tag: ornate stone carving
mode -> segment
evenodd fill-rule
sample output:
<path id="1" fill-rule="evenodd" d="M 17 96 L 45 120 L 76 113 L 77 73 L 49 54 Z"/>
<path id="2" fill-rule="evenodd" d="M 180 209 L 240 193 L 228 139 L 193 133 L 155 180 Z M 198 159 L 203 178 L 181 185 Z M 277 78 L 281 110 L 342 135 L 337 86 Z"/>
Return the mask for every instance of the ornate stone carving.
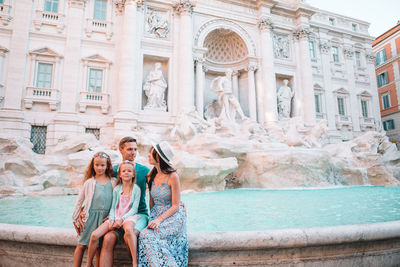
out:
<path id="1" fill-rule="evenodd" d="M 144 0 L 113 0 L 113 4 L 114 3 L 116 7 L 116 11 L 118 15 L 122 15 L 124 10 L 125 4 L 129 2 L 137 3 L 135 4 L 139 7 L 140 7 L 144 4 Z"/>
<path id="2" fill-rule="evenodd" d="M 297 39 L 301 39 L 306 38 L 308 39 L 311 33 L 311 30 L 308 28 L 300 28 L 296 30 L 293 33 L 294 37 Z"/>
<path id="3" fill-rule="evenodd" d="M 258 21 L 258 26 L 261 30 L 265 30 L 267 29 L 272 30 L 273 28 L 273 24 L 271 18 L 267 17 L 261 17 Z"/>
<path id="4" fill-rule="evenodd" d="M 290 51 L 289 40 L 288 36 L 287 36 L 275 34 L 273 36 L 273 40 L 274 54 L 275 58 L 288 59 L 290 56 Z"/>
<path id="5" fill-rule="evenodd" d="M 144 109 L 152 109 L 166 111 L 167 105 L 166 107 L 166 102 L 164 98 L 165 91 L 167 87 L 167 84 L 163 76 L 161 68 L 161 62 L 157 62 L 155 65 L 154 70 L 150 71 L 149 75 L 147 76 L 146 81 L 143 88 L 147 97 L 147 103 Z"/>
<path id="6" fill-rule="evenodd" d="M 69 0 L 68 3 L 69 7 L 81 8 L 85 8 L 84 7 L 86 0 Z"/>
<path id="7" fill-rule="evenodd" d="M 349 47 L 345 47 L 343 50 L 344 54 L 346 58 L 351 59 L 353 58 L 354 53 L 353 49 Z"/>
<path id="8" fill-rule="evenodd" d="M 329 54 L 331 46 L 328 42 L 323 42 L 323 43 L 321 42 L 319 46 L 321 50 L 321 53 L 325 54 Z"/>
<path id="9" fill-rule="evenodd" d="M 174 3 L 173 7 L 176 12 L 176 13 L 180 14 L 184 13 L 188 13 L 191 14 L 195 5 L 191 0 L 180 0 L 175 3 Z"/>
<path id="10" fill-rule="evenodd" d="M 167 19 L 163 17 L 159 14 L 151 10 L 147 13 L 147 20 L 146 18 L 149 33 L 154 35 L 159 38 L 166 38 L 169 32 L 169 23 Z"/>
<path id="11" fill-rule="evenodd" d="M 249 72 L 250 71 L 256 71 L 258 68 L 259 67 L 255 64 L 250 64 L 249 66 L 245 68 L 245 71 Z"/>
<path id="12" fill-rule="evenodd" d="M 366 56 L 365 54 L 368 63 L 374 63 L 374 61 L 376 57 L 374 54 L 370 53 L 366 53 Z"/>

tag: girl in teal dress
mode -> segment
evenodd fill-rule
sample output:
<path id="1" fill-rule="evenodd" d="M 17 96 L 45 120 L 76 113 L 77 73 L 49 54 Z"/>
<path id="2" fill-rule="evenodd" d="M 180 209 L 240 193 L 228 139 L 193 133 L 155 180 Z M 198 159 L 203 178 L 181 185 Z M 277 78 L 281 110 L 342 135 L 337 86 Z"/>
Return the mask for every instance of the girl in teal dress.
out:
<path id="1" fill-rule="evenodd" d="M 113 188 L 116 184 L 116 179 L 112 177 L 113 173 L 112 164 L 109 156 L 103 152 L 98 152 L 93 157 L 86 171 L 84 179 L 84 184 L 77 198 L 72 217 L 74 226 L 76 231 L 79 236 L 78 243 L 74 253 L 74 267 L 81 266 L 83 255 L 88 245 L 91 234 L 103 221 L 103 220 L 108 214 L 110 210 L 112 202 L 112 196 Z M 83 219 L 84 225 L 82 228 L 77 221 L 83 205 L 83 210 L 84 217 Z"/>

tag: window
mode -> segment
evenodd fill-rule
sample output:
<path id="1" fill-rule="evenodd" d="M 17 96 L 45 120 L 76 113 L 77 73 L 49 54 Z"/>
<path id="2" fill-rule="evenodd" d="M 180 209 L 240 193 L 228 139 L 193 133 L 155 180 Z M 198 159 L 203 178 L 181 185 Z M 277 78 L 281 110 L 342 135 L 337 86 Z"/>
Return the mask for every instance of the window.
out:
<path id="1" fill-rule="evenodd" d="M 338 107 L 338 111 L 339 115 L 344 116 L 345 116 L 344 98 L 342 97 L 337 97 Z"/>
<path id="2" fill-rule="evenodd" d="M 90 133 L 94 135 L 98 141 L 100 137 L 100 129 L 98 128 L 86 128 L 85 131 L 86 133 Z"/>
<path id="3" fill-rule="evenodd" d="M 383 123 L 384 130 L 387 130 L 385 131 L 395 129 L 394 120 L 392 119 L 385 121 Z"/>
<path id="4" fill-rule="evenodd" d="M 388 76 L 386 71 L 381 73 L 377 76 L 378 87 L 381 87 L 387 84 L 388 84 Z"/>
<path id="5" fill-rule="evenodd" d="M 106 16 L 107 0 L 95 0 L 94 7 L 94 12 L 93 19 L 98 20 L 106 21 Z"/>
<path id="6" fill-rule="evenodd" d="M 41 88 L 51 88 L 52 82 L 52 72 L 53 66 L 52 64 L 42 63 L 38 63 L 37 73 L 36 78 L 36 87 Z"/>
<path id="7" fill-rule="evenodd" d="M 99 69 L 89 68 L 89 77 L 88 92 L 102 92 L 102 86 L 103 70 Z"/>
<path id="8" fill-rule="evenodd" d="M 316 58 L 315 49 L 315 45 L 314 41 L 309 41 L 309 47 L 310 55 L 311 59 L 315 59 Z"/>
<path id="9" fill-rule="evenodd" d="M 352 29 L 353 31 L 357 31 L 357 24 L 352 24 Z"/>
<path id="10" fill-rule="evenodd" d="M 336 25 L 335 24 L 335 19 L 333 18 L 329 18 L 329 24 L 332 26 Z"/>
<path id="11" fill-rule="evenodd" d="M 338 47 L 334 46 L 332 46 L 333 60 L 335 62 L 339 62 L 339 56 Z"/>
<path id="12" fill-rule="evenodd" d="M 356 65 L 357 67 L 361 67 L 361 53 L 358 51 L 355 52 Z"/>
<path id="13" fill-rule="evenodd" d="M 383 109 L 387 109 L 391 107 L 390 100 L 390 94 L 388 93 L 384 94 L 382 96 L 382 101 Z"/>
<path id="14" fill-rule="evenodd" d="M 32 126 L 31 129 L 31 135 L 30 140 L 33 145 L 33 146 L 32 150 L 36 153 L 40 154 L 44 154 L 46 149 L 46 141 L 47 127 L 45 126 Z"/>
<path id="15" fill-rule="evenodd" d="M 384 50 L 380 50 L 378 53 L 377 51 L 376 58 L 376 65 L 379 65 L 385 62 L 386 60 L 386 56 L 385 49 L 383 49 Z"/>
<path id="16" fill-rule="evenodd" d="M 316 113 L 321 113 L 322 110 L 321 105 L 321 96 L 322 95 L 318 94 L 313 95 L 315 96 L 315 107 Z"/>
<path id="17" fill-rule="evenodd" d="M 362 115 L 364 118 L 368 118 L 368 104 L 367 100 L 361 100 Z"/>
<path id="18" fill-rule="evenodd" d="M 3 4 L 3 0 L 0 0 L 0 4 Z"/>
<path id="19" fill-rule="evenodd" d="M 44 11 L 48 12 L 57 13 L 58 13 L 58 8 L 59 0 L 45 0 Z"/>

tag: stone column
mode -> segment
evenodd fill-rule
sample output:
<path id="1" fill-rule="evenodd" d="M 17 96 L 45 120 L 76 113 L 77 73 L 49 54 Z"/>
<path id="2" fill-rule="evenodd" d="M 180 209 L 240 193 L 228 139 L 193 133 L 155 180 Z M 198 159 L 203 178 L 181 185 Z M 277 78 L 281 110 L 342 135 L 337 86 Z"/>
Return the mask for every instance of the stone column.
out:
<path id="1" fill-rule="evenodd" d="M 135 107 L 135 84 L 135 73 L 137 70 L 137 56 L 139 52 L 136 40 L 140 37 L 137 36 L 137 8 L 143 4 L 143 0 L 127 0 L 122 4 L 117 4 L 117 7 L 120 11 L 123 17 L 122 22 L 122 30 L 120 36 L 120 45 L 119 80 L 119 98 L 117 118 L 132 118 Z"/>
<path id="2" fill-rule="evenodd" d="M 15 136 L 22 136 L 29 139 L 30 133 L 30 126 L 24 122 L 24 117 L 21 111 L 23 95 L 26 89 L 25 68 L 28 44 L 29 40 L 29 32 L 32 6 L 34 2 L 30 1 L 13 1 L 13 13 L 18 15 L 18 19 L 14 18 L 12 31 L 8 44 L 10 51 L 8 55 L 8 70 L 5 77 L 4 100 L 3 107 L 0 111 L 1 132 L 11 134 Z"/>
<path id="3" fill-rule="evenodd" d="M 239 98 L 239 82 L 238 80 L 240 73 L 239 71 L 233 71 L 232 76 L 232 90 L 234 95 L 238 100 Z"/>
<path id="4" fill-rule="evenodd" d="M 273 45 L 272 34 L 272 23 L 269 17 L 263 17 L 259 19 L 258 23 L 260 31 L 261 51 L 261 70 L 263 93 L 264 123 L 269 124 L 276 122 L 278 117 L 277 110 L 276 78 L 275 76 L 274 63 Z"/>
<path id="5" fill-rule="evenodd" d="M 300 60 L 299 64 L 299 68 L 301 76 L 301 85 L 303 100 L 303 108 L 304 120 L 307 125 L 314 125 L 316 120 L 315 107 L 315 103 L 313 86 L 312 81 L 312 73 L 311 62 L 309 52 L 309 39 L 308 39 L 310 32 L 309 28 L 302 27 L 294 32 L 294 36 L 298 43 L 299 49 L 299 56 Z"/>
<path id="6" fill-rule="evenodd" d="M 366 61 L 368 74 L 369 76 L 370 92 L 372 95 L 371 112 L 372 110 L 375 121 L 376 129 L 378 131 L 383 130 L 382 120 L 381 118 L 379 100 L 379 96 L 378 91 L 376 87 L 377 81 L 376 82 L 375 60 L 375 56 L 372 51 L 373 50 L 368 49 L 366 52 Z"/>
<path id="7" fill-rule="evenodd" d="M 254 73 L 257 68 L 255 65 L 250 65 L 246 70 L 248 73 L 248 98 L 249 112 L 249 116 L 252 120 L 257 121 L 257 117 L 256 100 L 256 94 L 255 81 L 255 77 Z"/>
<path id="8" fill-rule="evenodd" d="M 196 59 L 196 109 L 198 113 L 201 117 L 203 117 L 204 103 L 204 81 L 205 77 L 203 69 L 204 57 L 199 55 Z"/>
<path id="9" fill-rule="evenodd" d="M 350 106 L 349 104 L 350 109 L 346 115 L 351 116 L 353 131 L 360 132 L 360 116 L 362 116 L 361 112 L 359 108 L 360 104 L 356 94 L 356 90 L 349 90 L 350 95 L 349 96 Z M 348 79 L 349 88 L 353 88 L 356 89 L 356 86 L 354 74 L 354 52 L 351 46 L 349 44 L 343 48 L 344 55 L 345 61 L 346 74 Z M 350 39 L 350 36 L 346 36 L 348 39 Z"/>
<path id="10" fill-rule="evenodd" d="M 81 59 L 81 48 L 82 26 L 84 22 L 84 9 L 86 0 L 68 0 L 68 13 L 66 25 L 69 25 L 66 29 L 66 39 L 64 53 L 64 65 L 62 77 L 62 84 L 60 90 L 61 98 L 60 113 L 75 113 L 76 110 L 79 92 L 84 89 L 80 87 L 79 78 L 87 73 L 82 73 L 80 65 Z M 70 115 L 67 116 L 71 119 Z"/>
<path id="11" fill-rule="evenodd" d="M 190 107 L 194 106 L 194 74 L 193 51 L 193 43 L 192 20 L 191 16 L 194 7 L 193 3 L 189 0 L 182 0 L 173 6 L 177 14 L 180 15 L 179 36 L 179 64 L 176 69 L 179 74 L 178 88 L 179 96 L 179 109 Z"/>
<path id="12" fill-rule="evenodd" d="M 325 110 L 329 130 L 332 131 L 338 130 L 336 128 L 336 120 L 335 116 L 336 112 L 336 102 L 334 96 L 332 92 L 331 73 L 331 56 L 330 52 L 331 52 L 330 48 L 331 46 L 327 40 L 321 40 L 319 46 L 321 54 L 321 59 L 323 75 L 324 84 L 325 98 L 326 101 Z"/>

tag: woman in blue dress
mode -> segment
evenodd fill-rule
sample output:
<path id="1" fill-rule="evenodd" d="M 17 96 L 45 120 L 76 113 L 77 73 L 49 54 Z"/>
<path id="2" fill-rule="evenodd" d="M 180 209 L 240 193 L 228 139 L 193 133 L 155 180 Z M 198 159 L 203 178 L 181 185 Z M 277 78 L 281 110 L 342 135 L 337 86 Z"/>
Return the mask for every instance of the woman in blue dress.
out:
<path id="1" fill-rule="evenodd" d="M 148 184 L 150 192 L 150 215 L 148 227 L 140 233 L 138 260 L 139 266 L 164 266 L 171 267 L 188 265 L 188 244 L 186 226 L 186 215 L 183 207 L 180 203 L 180 186 L 179 177 L 176 172 L 171 166 L 171 160 L 173 157 L 173 151 L 168 142 L 164 141 L 153 146 L 148 156 L 149 162 L 154 166 L 148 176 Z"/>

